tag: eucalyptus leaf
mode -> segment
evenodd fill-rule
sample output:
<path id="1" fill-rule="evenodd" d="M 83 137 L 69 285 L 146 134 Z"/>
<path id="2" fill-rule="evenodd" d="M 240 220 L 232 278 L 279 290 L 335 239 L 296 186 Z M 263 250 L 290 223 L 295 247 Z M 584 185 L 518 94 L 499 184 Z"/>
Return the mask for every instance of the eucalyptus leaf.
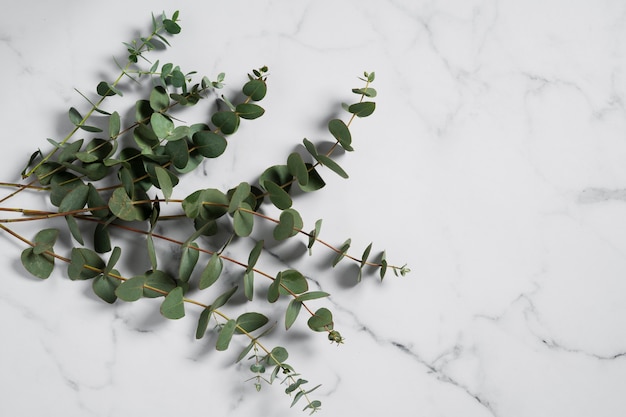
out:
<path id="1" fill-rule="evenodd" d="M 216 133 L 206 130 L 208 131 L 200 131 L 193 134 L 193 142 L 196 148 L 201 155 L 207 158 L 215 158 L 223 154 L 227 146 L 227 142 L 224 137 Z"/>
<path id="2" fill-rule="evenodd" d="M 155 166 L 155 171 L 159 186 L 159 187 L 163 192 L 165 199 L 169 200 L 172 194 L 173 190 L 173 186 L 169 171 L 168 171 L 160 166 Z"/>
<path id="3" fill-rule="evenodd" d="M 325 155 L 318 155 L 318 161 L 322 164 L 336 173 L 343 178 L 347 179 L 349 177 L 347 173 L 333 160 Z"/>
<path id="4" fill-rule="evenodd" d="M 280 288 L 280 294 L 286 295 L 291 293 L 296 294 L 300 294 L 305 293 L 308 289 L 308 283 L 305 277 L 298 270 L 288 269 L 290 270 L 281 271 Z"/>
<path id="5" fill-rule="evenodd" d="M 115 290 L 115 295 L 120 299 L 124 301 L 131 302 L 136 301 L 143 296 L 145 281 L 146 283 L 146 276 L 136 276 L 122 282 Z"/>
<path id="6" fill-rule="evenodd" d="M 290 208 L 293 203 L 291 198 L 287 192 L 281 187 L 277 184 L 271 181 L 265 181 L 263 185 L 266 190 L 268 191 L 271 202 L 279 209 L 284 210 Z"/>
<path id="7" fill-rule="evenodd" d="M 149 99 L 150 107 L 156 112 L 161 112 L 167 109 L 169 105 L 170 101 L 169 96 L 167 92 L 164 87 L 160 86 L 155 86 L 152 91 Z"/>
<path id="8" fill-rule="evenodd" d="M 292 299 L 288 305 L 286 310 L 285 317 L 285 325 L 286 331 L 292 326 L 296 319 L 301 309 L 302 305 L 302 301 L 297 299 Z"/>
<path id="9" fill-rule="evenodd" d="M 166 295 L 160 307 L 160 311 L 163 316 L 170 319 L 179 319 L 185 316 L 184 302 L 183 293 L 183 289 L 180 287 L 176 287 Z"/>
<path id="10" fill-rule="evenodd" d="M 100 298 L 106 302 L 110 304 L 114 303 L 117 299 L 115 292 L 116 288 L 120 285 L 120 281 L 112 277 L 105 275 L 98 275 L 92 282 L 92 288 L 95 294 Z"/>
<path id="11" fill-rule="evenodd" d="M 254 271 L 250 270 L 244 273 L 244 278 L 243 276 L 244 284 L 244 293 L 246 297 L 249 301 L 253 301 L 254 289 Z"/>
<path id="12" fill-rule="evenodd" d="M 150 117 L 150 123 L 153 130 L 156 135 L 159 139 L 164 139 L 173 133 L 175 128 L 174 124 L 171 119 L 160 113 L 153 113 Z"/>
<path id="13" fill-rule="evenodd" d="M 217 252 L 214 252 L 211 257 L 209 261 L 203 271 L 201 275 L 199 285 L 199 289 L 205 289 L 209 287 L 215 283 L 219 277 L 222 271 L 223 266 L 223 262 L 221 258 Z"/>
<path id="14" fill-rule="evenodd" d="M 287 350 L 283 347 L 278 346 L 278 347 L 273 348 L 269 355 L 267 357 L 267 362 L 271 365 L 283 365 L 289 356 Z"/>
<path id="15" fill-rule="evenodd" d="M 374 112 L 375 108 L 375 103 L 371 102 L 363 101 L 365 102 L 356 103 L 349 106 L 348 111 L 354 114 L 358 117 L 366 117 L 370 115 Z"/>
<path id="16" fill-rule="evenodd" d="M 328 124 L 328 128 L 330 132 L 340 144 L 346 151 L 353 151 L 351 144 L 352 141 L 351 134 L 347 126 L 342 120 L 338 119 L 332 119 Z"/>
<path id="17" fill-rule="evenodd" d="M 236 333 L 242 334 L 243 332 L 250 333 L 262 327 L 268 323 L 269 319 L 264 315 L 260 313 L 254 312 L 249 312 L 241 314 L 237 319 L 235 324 L 237 324 Z"/>
<path id="18" fill-rule="evenodd" d="M 95 251 L 85 248 L 73 248 L 71 252 L 71 262 L 68 268 L 68 275 L 71 280 L 84 280 L 93 278 L 101 274 L 106 265 L 105 263 Z"/>
<path id="19" fill-rule="evenodd" d="M 236 322 L 234 319 L 230 319 L 223 325 L 219 333 L 218 338 L 216 344 L 216 349 L 219 351 L 223 351 L 227 349 L 229 345 L 235 330 L 236 326 Z"/>
<path id="20" fill-rule="evenodd" d="M 316 311 L 314 315 L 310 317 L 307 323 L 310 329 L 320 332 L 325 331 L 329 331 L 333 329 L 333 319 L 332 314 L 327 308 L 321 308 Z"/>
<path id="21" fill-rule="evenodd" d="M 235 111 L 239 117 L 250 120 L 255 119 L 262 116 L 265 111 L 262 107 L 252 103 L 241 103 L 236 106 Z"/>
<path id="22" fill-rule="evenodd" d="M 144 274 L 145 280 L 144 285 L 143 296 L 149 298 L 155 298 L 162 297 L 170 292 L 177 287 L 177 282 L 171 275 L 166 272 L 161 270 L 155 269 L 148 271 Z"/>
<path id="23" fill-rule="evenodd" d="M 219 111 L 214 113 L 211 119 L 212 122 L 223 134 L 228 135 L 232 134 L 236 132 L 239 126 L 240 122 L 240 118 L 238 114 L 232 111 Z"/>
<path id="24" fill-rule="evenodd" d="M 188 282 L 195 267 L 198 261 L 199 257 L 198 245 L 194 241 L 183 247 L 181 259 L 179 269 L 179 279 L 184 282 Z"/>
<path id="25" fill-rule="evenodd" d="M 54 258 L 52 255 L 45 253 L 36 254 L 31 246 L 22 251 L 21 256 L 21 262 L 27 271 L 36 277 L 43 279 L 47 279 L 53 271 L 54 265 Z"/>
<path id="26" fill-rule="evenodd" d="M 113 139 L 118 137 L 119 135 L 121 126 L 120 117 L 119 113 L 116 111 L 109 116 L 109 137 Z"/>
<path id="27" fill-rule="evenodd" d="M 250 235 L 253 229 L 254 225 L 254 215 L 250 212 L 253 209 L 246 203 L 241 203 L 239 208 L 233 215 L 233 228 L 236 235 L 240 237 L 246 237 Z"/>
<path id="28" fill-rule="evenodd" d="M 246 271 L 252 271 L 258 260 L 263 249 L 264 245 L 264 240 L 261 240 L 256 243 L 254 247 L 250 253 L 248 259 L 248 264 L 246 268 Z"/>
<path id="29" fill-rule="evenodd" d="M 297 180 L 300 186 L 306 186 L 309 181 L 309 176 L 308 169 L 300 154 L 296 152 L 292 152 L 289 156 L 287 160 L 287 164 L 289 171 Z"/>
<path id="30" fill-rule="evenodd" d="M 258 101 L 262 100 L 265 96 L 267 91 L 267 87 L 264 81 L 257 79 L 248 81 L 243 87 L 242 90 L 245 95 L 249 97 L 254 101 Z"/>

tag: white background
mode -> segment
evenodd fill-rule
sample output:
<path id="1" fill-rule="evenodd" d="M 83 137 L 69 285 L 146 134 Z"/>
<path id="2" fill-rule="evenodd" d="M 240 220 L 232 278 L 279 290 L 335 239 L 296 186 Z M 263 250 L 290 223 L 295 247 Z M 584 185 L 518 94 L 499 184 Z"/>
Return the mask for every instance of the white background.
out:
<path id="1" fill-rule="evenodd" d="M 386 248 L 390 263 L 408 263 L 413 272 L 405 278 L 368 276 L 357 286 L 347 262 L 328 269 L 331 253 L 318 246 L 313 256 L 280 263 L 267 254 L 261 261 L 271 271 L 297 266 L 333 297 L 310 304 L 329 307 L 347 343 L 339 347 L 330 345 L 323 334 L 309 333 L 301 316 L 290 332 L 273 340 L 289 348 L 291 362 L 312 385 L 323 384 L 313 397 L 322 400 L 323 415 L 463 416 L 468 417 L 623 416 L 626 411 L 623 389 L 626 370 L 626 3 L 620 0 L 574 1 L 451 0 L 447 1 L 278 1 L 184 2 L 111 0 L 106 2 L 64 1 L 19 1 L 4 6 L 0 16 L 2 181 L 15 182 L 29 156 L 37 148 L 47 149 L 46 137 L 60 140 L 72 127 L 66 115 L 69 107 L 87 108 L 75 88 L 92 97 L 99 80 L 111 80 L 119 73 L 112 58 L 124 59 L 123 43 L 150 29 L 150 13 L 180 9 L 182 33 L 171 40 L 172 49 L 150 56 L 214 78 L 220 72 L 227 73 L 225 92 L 236 92 L 250 70 L 267 64 L 271 73 L 263 118 L 244 123 L 222 158 L 187 177 L 183 191 L 211 187 L 224 189 L 255 178 L 267 166 L 284 162 L 304 137 L 316 142 L 328 140 L 326 122 L 341 113 L 340 102 L 352 100 L 362 71 L 376 71 L 377 109 L 372 117 L 355 121 L 352 130 L 355 151 L 337 159 L 350 175 L 349 181 L 325 171 L 326 189 L 297 198 L 295 204 L 310 229 L 318 218 L 324 218 L 322 238 L 338 246 L 350 236 L 356 256 L 373 240 L 375 254 Z M 215 352 L 213 338 L 194 340 L 196 310 L 176 323 L 160 317 L 154 302 L 104 304 L 91 293 L 90 283 L 69 282 L 61 265 L 47 282 L 29 277 L 19 262 L 22 245 L 4 233 L 0 298 L 0 415 L 128 416 L 132 415 L 303 416 L 277 384 L 256 393 L 246 366 L 231 364 L 239 351 Z M 48 207 L 44 195 L 31 193 L 3 204 Z M 110 101 L 130 113 L 132 93 Z M 30 239 L 40 225 L 15 225 L 15 229 Z M 129 270 L 145 268 L 142 259 L 123 258 Z M 289 245 L 274 248 L 276 256 L 287 258 Z M 271 311 L 262 301 L 255 308 Z"/>

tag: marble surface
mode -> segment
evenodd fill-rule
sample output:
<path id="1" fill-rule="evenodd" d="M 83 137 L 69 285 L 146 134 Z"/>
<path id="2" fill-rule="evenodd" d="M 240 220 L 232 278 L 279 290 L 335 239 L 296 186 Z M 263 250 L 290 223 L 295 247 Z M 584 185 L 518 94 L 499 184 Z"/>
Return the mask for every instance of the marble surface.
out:
<path id="1" fill-rule="evenodd" d="M 240 85 L 249 70 L 267 64 L 271 72 L 263 119 L 244 125 L 222 160 L 189 179 L 192 188 L 207 183 L 224 189 L 251 178 L 267 166 L 282 162 L 302 139 L 326 140 L 325 123 L 351 95 L 362 71 L 376 71 L 377 111 L 353 126 L 355 152 L 339 157 L 351 179 L 325 174 L 329 186 L 314 196 L 299 196 L 295 204 L 309 226 L 324 218 L 323 238 L 337 245 L 350 236 L 358 253 L 372 240 L 376 251 L 385 248 L 392 263 L 408 263 L 413 272 L 405 278 L 366 276 L 358 286 L 344 264 L 333 270 L 322 266 L 330 255 L 319 247 L 312 258 L 289 260 L 332 296 L 328 303 L 347 342 L 339 348 L 309 331 L 303 319 L 276 341 L 290 347 L 292 364 L 313 384 L 323 384 L 315 396 L 323 402 L 321 415 L 485 417 L 612 417 L 626 414 L 626 98 L 626 1 L 615 0 L 290 1 L 257 0 L 248 2 L 178 2 L 183 30 L 157 58 L 211 76 L 225 71 L 230 88 Z M 290 404 L 280 385 L 267 386 L 257 395 L 244 365 L 232 365 L 236 352 L 215 352 L 212 339 L 194 341 L 195 313 L 175 323 L 158 317 L 151 302 L 105 304 L 92 296 L 89 283 L 70 282 L 60 270 L 45 282 L 30 278 L 19 263 L 20 243 L 2 235 L 2 289 L 0 293 L 0 415 L 128 416 L 133 415 L 293 416 L 306 415 Z M 1 93 L 0 112 L 3 134 L 2 180 L 15 181 L 29 155 L 49 138 L 61 139 L 70 128 L 66 109 L 85 104 L 73 88 L 90 93 L 98 82 L 118 74 L 111 57 L 123 57 L 123 43 L 149 27 L 150 12 L 173 11 L 172 1 L 23 1 L 4 5 L 0 20 Z M 43 197 L 32 194 L 19 201 L 25 204 L 45 204 Z M 29 237 L 36 229 L 31 224 L 15 228 Z M 286 258 L 287 247 L 276 247 L 278 258 Z"/>

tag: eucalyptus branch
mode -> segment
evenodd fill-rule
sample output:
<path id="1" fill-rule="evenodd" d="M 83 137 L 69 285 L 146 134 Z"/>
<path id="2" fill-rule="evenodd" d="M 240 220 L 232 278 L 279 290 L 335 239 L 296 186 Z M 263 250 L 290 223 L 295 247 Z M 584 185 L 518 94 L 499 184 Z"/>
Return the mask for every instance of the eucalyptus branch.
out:
<path id="1" fill-rule="evenodd" d="M 57 260 L 68 264 L 67 275 L 73 281 L 91 281 L 94 294 L 107 303 L 136 301 L 142 298 L 162 298 L 159 312 L 167 319 L 179 319 L 185 316 L 185 306 L 194 305 L 202 309 L 197 321 L 196 338 L 203 338 L 212 319 L 217 333 L 216 351 L 227 350 L 234 334 L 244 334 L 250 342 L 239 355 L 238 362 L 252 352 L 250 369 L 258 391 L 262 381 L 273 382 L 281 371 L 287 394 L 293 395 L 292 406 L 303 397 L 307 403 L 305 410 L 318 411 L 322 403 L 308 396 L 320 386 L 304 389 L 306 383 L 287 362 L 287 349 L 281 346 L 270 349 L 259 340 L 274 328 L 267 316 L 249 309 L 235 317 L 224 313 L 223 307 L 240 308 L 230 300 L 241 286 L 248 303 L 258 302 L 255 275 L 267 279 L 266 300 L 276 313 L 284 315 L 284 331 L 290 330 L 302 310 L 308 312 L 307 327 L 314 332 L 325 333 L 331 343 L 343 344 L 344 338 L 334 327 L 333 313 L 324 306 L 313 311 L 308 302 L 329 297 L 327 292 L 309 290 L 309 279 L 295 269 L 282 270 L 273 275 L 258 268 L 257 262 L 266 250 L 263 238 L 255 240 L 246 260 L 223 252 L 235 239 L 249 239 L 258 220 L 274 223 L 271 238 L 282 242 L 298 235 L 307 236 L 309 253 L 316 242 L 335 252 L 333 267 L 345 258 L 359 264 L 358 282 L 366 265 L 379 270 L 381 280 L 389 268 L 397 275 L 405 275 L 410 269 L 387 264 L 385 251 L 378 260 L 370 260 L 371 243 L 359 258 L 350 254 L 350 238 L 338 248 L 320 238 L 322 220 L 316 220 L 314 229 L 306 233 L 302 217 L 293 205 L 295 187 L 307 193 L 315 192 L 327 185 L 318 171 L 321 165 L 345 179 L 349 176 L 332 157 L 337 147 L 353 152 L 350 128 L 356 116 L 364 119 L 375 111 L 374 73 L 363 73 L 364 87 L 351 89 L 359 100 L 343 106 L 349 115 L 346 123 L 339 118 L 328 121 L 328 131 L 336 140 L 328 151 L 321 154 L 310 140 L 303 139 L 305 152 L 291 152 L 285 164 L 273 165 L 262 172 L 255 183 L 242 182 L 225 192 L 214 188 L 197 189 L 182 199 L 173 198 L 175 189 L 187 173 L 225 153 L 229 140 L 239 129 L 241 120 L 254 120 L 264 115 L 265 109 L 258 104 L 267 94 L 268 67 L 254 68 L 241 88 L 242 100 L 233 104 L 224 93 L 220 97 L 224 105 L 197 124 L 187 124 L 171 114 L 174 107 L 188 108 L 208 97 L 210 91 L 223 88 L 224 74 L 220 73 L 214 81 L 206 77 L 193 81 L 195 71 L 185 72 L 172 63 L 161 64 L 157 59 L 148 70 L 134 67 L 154 45 L 156 39 L 169 46 L 165 34 L 177 34 L 180 30 L 177 11 L 171 17 L 154 18 L 151 34 L 126 44 L 128 60 L 112 83 L 102 82 L 95 88 L 100 97 L 96 102 L 76 90 L 92 106 L 83 117 L 73 106 L 68 113 L 74 127 L 61 142 L 48 139 L 53 148 L 44 155 L 39 149 L 33 153 L 22 173 L 25 184 L 0 182 L 0 187 L 14 189 L 0 201 L 0 205 L 24 190 L 44 193 L 56 210 L 21 207 L 0 207 L 8 216 L 0 219 L 0 230 L 26 247 L 20 257 L 24 268 L 37 278 L 46 279 L 52 275 Z M 128 245 L 123 236 L 116 239 L 120 246 L 112 246 L 110 230 L 114 228 L 145 237 L 145 251 L 150 263 L 149 269 L 136 275 L 122 274 L 115 267 Z M 101 106 L 107 97 L 122 94 L 118 87 L 124 76 L 141 85 L 146 76 L 151 80 L 144 99 L 133 102 L 134 118 L 128 121 L 119 116 L 128 110 L 108 111 Z M 209 304 L 187 297 L 192 284 L 201 292 L 214 290 L 214 284 L 220 280 L 225 262 L 236 266 L 242 272 L 241 283 L 219 295 Z M 42 228 L 29 240 L 7 225 L 35 221 L 45 223 L 56 218 L 65 218 L 66 227 Z M 191 234 L 183 239 L 156 232 L 158 223 L 165 220 L 193 226 Z M 85 124 L 97 112 L 108 119 L 108 133 L 100 137 L 72 140 L 78 129 L 96 134 L 103 129 Z M 180 247 L 180 259 L 173 260 L 157 253 L 155 238 Z M 57 239 L 62 232 L 72 237 L 63 246 L 70 256 L 56 254 Z M 161 214 L 162 202 L 180 204 L 182 214 Z M 271 204 L 281 213 L 276 218 L 260 212 L 263 204 Z M 230 236 L 225 243 L 214 237 L 223 228 Z M 200 239 L 222 246 L 219 250 L 208 250 Z M 177 271 L 169 272 L 159 268 L 159 264 L 178 265 Z M 275 367 L 268 379 L 263 376 L 266 364 Z M 132 141 L 117 140 L 124 135 L 132 135 Z M 277 302 L 282 296 L 288 300 L 285 306 Z M 205 254 L 210 259 L 200 261 L 200 254 Z M 164 197 L 151 198 L 155 191 Z"/>

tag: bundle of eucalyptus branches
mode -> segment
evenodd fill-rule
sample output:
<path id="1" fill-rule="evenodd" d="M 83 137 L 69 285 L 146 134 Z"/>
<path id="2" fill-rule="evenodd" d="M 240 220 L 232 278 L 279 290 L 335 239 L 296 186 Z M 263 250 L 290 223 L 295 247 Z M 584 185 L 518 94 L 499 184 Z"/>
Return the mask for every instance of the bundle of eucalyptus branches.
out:
<path id="1" fill-rule="evenodd" d="M 313 390 L 289 362 L 286 347 L 265 345 L 263 337 L 278 327 L 289 330 L 301 312 L 305 313 L 310 330 L 324 334 L 333 344 L 345 341 L 334 325 L 332 312 L 327 307 L 311 308 L 310 302 L 328 297 L 329 293 L 309 289 L 310 278 L 295 269 L 263 271 L 256 264 L 266 251 L 265 240 L 282 241 L 300 237 L 311 251 L 316 242 L 334 253 L 332 268 L 343 260 L 357 263 L 359 282 L 365 269 L 378 271 L 381 280 L 389 270 L 402 276 L 409 272 L 407 267 L 388 264 L 384 252 L 370 260 L 372 243 L 358 256 L 352 256 L 350 238 L 336 247 L 320 239 L 322 220 L 317 220 L 309 229 L 293 204 L 294 191 L 310 193 L 326 186 L 321 174 L 349 176 L 333 157 L 336 150 L 353 151 L 350 126 L 356 119 L 370 116 L 375 110 L 374 72 L 364 72 L 361 86 L 352 90 L 356 101 L 344 105 L 346 121 L 338 118 L 328 121 L 328 134 L 334 144 L 327 150 L 304 138 L 302 151 L 290 153 L 283 164 L 269 166 L 254 182 L 239 182 L 227 190 L 200 188 L 181 198 L 175 195 L 177 186 L 206 160 L 221 157 L 241 123 L 257 119 L 266 112 L 259 104 L 267 94 L 268 67 L 251 70 L 246 81 L 230 100 L 223 92 L 225 74 L 218 74 L 214 79 L 181 70 L 176 64 L 151 62 L 146 55 L 158 45 L 169 46 L 168 37 L 180 32 L 178 11 L 169 16 L 152 17 L 152 33 L 125 44 L 129 57 L 113 82 L 101 81 L 92 96 L 80 93 L 89 105 L 88 110 L 69 109 L 68 116 L 74 127 L 61 141 L 49 140 L 48 152 L 34 151 L 23 172 L 21 184 L 2 183 L 14 189 L 1 200 L 0 211 L 16 213 L 14 217 L 1 219 L 0 229 L 26 246 L 21 255 L 22 264 L 35 278 L 48 279 L 57 264 L 65 264 L 70 280 L 90 280 L 95 294 L 107 303 L 136 301 L 142 298 L 161 298 L 160 313 L 168 319 L 182 319 L 188 307 L 200 308 L 196 339 L 214 331 L 217 351 L 227 350 L 236 334 L 247 340 L 236 361 L 249 360 L 253 384 L 259 391 L 263 384 L 281 380 L 292 399 L 291 405 L 304 398 L 307 404 L 304 410 L 319 411 L 321 402 L 310 397 Z M 237 293 L 250 303 L 269 303 L 284 310 L 282 326 L 276 326 L 265 314 L 252 311 L 248 302 L 243 313 L 225 313 L 245 308 L 229 303 Z M 6 207 L 8 201 L 21 192 L 45 192 L 55 210 Z M 115 267 L 123 256 L 136 256 L 136 244 L 125 236 L 140 236 L 149 266 L 147 271 L 120 271 Z M 114 112 L 106 98 L 123 96 L 121 82 L 135 82 L 144 85 L 145 97 Z M 218 100 L 222 105 L 196 124 L 181 123 L 179 113 L 204 101 Z M 44 227 L 30 239 L 17 232 L 14 226 L 23 222 L 48 224 L 60 217 L 64 227 Z M 251 250 L 238 257 L 224 252 L 233 242 L 249 238 Z M 238 276 L 236 284 L 215 285 L 229 265 Z M 171 230 L 190 230 L 183 239 L 158 232 L 158 226 L 166 223 Z M 179 258 L 155 249 L 161 242 L 179 247 Z M 72 247 L 55 248 L 60 234 L 67 234 Z M 264 222 L 266 236 L 253 234 L 256 224 Z M 134 110 L 132 120 L 121 120 L 131 105 Z M 258 286 L 263 286 L 263 300 L 254 297 Z M 262 207 L 270 205 L 277 216 L 266 214 Z M 282 297 L 289 302 L 276 303 Z M 77 139 L 79 133 L 89 137 Z M 166 204 L 169 212 L 161 213 Z"/>

